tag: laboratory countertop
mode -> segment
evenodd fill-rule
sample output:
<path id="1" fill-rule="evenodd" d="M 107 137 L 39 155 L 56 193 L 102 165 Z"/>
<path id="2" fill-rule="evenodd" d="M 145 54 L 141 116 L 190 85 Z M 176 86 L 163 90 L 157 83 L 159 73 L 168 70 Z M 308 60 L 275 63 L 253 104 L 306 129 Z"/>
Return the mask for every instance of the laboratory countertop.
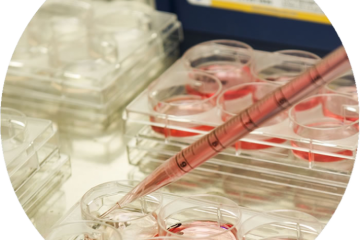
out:
<path id="1" fill-rule="evenodd" d="M 91 161 L 87 161 L 83 159 L 75 158 L 72 159 L 72 175 L 69 180 L 65 182 L 61 189 L 65 193 L 66 197 L 66 208 L 69 209 L 91 188 L 102 183 L 111 181 L 120 180 L 126 180 L 128 172 L 133 167 L 129 165 L 127 158 L 125 150 L 119 157 L 114 160 L 110 162 L 105 163 Z"/>
<path id="2" fill-rule="evenodd" d="M 90 160 L 84 157 L 71 156 L 71 162 L 72 174 L 70 178 L 62 185 L 60 189 L 52 193 L 52 197 L 43 201 L 37 208 L 30 217 L 30 219 L 42 236 L 46 236 L 52 226 L 68 212 L 81 198 L 87 191 L 93 187 L 106 182 L 118 180 L 127 180 L 129 171 L 133 168 L 128 162 L 125 147 L 126 143 L 124 141 L 123 148 L 118 156 L 118 157 L 110 160 L 105 158 L 104 159 Z"/>

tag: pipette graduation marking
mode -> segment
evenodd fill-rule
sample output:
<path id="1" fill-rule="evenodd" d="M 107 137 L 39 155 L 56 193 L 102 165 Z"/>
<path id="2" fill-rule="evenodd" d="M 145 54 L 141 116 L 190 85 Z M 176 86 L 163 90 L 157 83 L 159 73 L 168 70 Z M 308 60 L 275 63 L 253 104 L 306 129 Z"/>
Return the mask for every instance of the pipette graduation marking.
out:
<path id="1" fill-rule="evenodd" d="M 157 169 L 141 182 L 110 209 L 101 215 L 101 219 L 115 209 L 125 205 L 140 197 L 148 194 L 179 179 L 185 174 L 189 172 L 237 141 L 264 123 L 310 94 L 320 87 L 351 69 L 350 63 L 344 48 L 339 47 L 317 64 L 285 85 L 279 88 L 248 108 L 243 111 L 198 140 L 160 165 Z"/>

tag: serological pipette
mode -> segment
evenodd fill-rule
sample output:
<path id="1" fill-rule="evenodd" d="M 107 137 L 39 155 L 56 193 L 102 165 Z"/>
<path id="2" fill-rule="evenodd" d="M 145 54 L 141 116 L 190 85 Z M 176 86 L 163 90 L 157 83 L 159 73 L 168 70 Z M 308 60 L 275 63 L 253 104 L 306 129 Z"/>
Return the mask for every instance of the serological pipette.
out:
<path id="1" fill-rule="evenodd" d="M 285 85 L 279 88 L 229 120 L 181 151 L 164 162 L 111 208 L 100 216 L 100 219 L 108 215 L 111 211 L 122 207 L 138 198 L 149 194 L 177 180 L 223 150 L 248 134 L 278 114 L 301 100 L 316 90 L 323 85 L 352 69 L 346 53 L 345 49 L 341 46 L 315 65 Z"/>

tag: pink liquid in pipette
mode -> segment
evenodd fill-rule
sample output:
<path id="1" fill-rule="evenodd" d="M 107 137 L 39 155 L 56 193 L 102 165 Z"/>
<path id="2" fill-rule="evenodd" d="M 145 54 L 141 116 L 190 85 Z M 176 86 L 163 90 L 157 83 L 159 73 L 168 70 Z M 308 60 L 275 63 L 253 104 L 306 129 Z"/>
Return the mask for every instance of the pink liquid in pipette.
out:
<path id="1" fill-rule="evenodd" d="M 262 141 L 268 143 L 270 143 L 270 145 L 266 144 L 261 144 L 249 142 L 241 141 L 236 142 L 233 146 L 235 149 L 240 150 L 238 149 L 247 150 L 260 150 L 265 149 L 272 148 L 271 144 L 281 144 L 286 142 L 288 140 L 279 138 L 262 136 L 256 136 L 257 140 Z M 284 120 L 283 115 L 278 115 L 280 116 L 276 117 L 272 120 L 271 119 L 271 124 L 277 124 Z M 223 116 L 222 119 L 225 122 L 231 118 L 231 117 L 227 116 Z M 237 99 L 234 97 L 237 96 L 237 98 L 245 96 L 243 95 L 236 95 L 234 94 L 232 99 Z M 260 100 L 253 96 L 252 100 L 253 102 L 254 103 Z M 227 100 L 233 100 L 229 99 Z"/>
<path id="2" fill-rule="evenodd" d="M 306 70 L 307 67 L 301 65 L 295 66 L 297 65 L 291 66 L 274 65 L 266 69 L 265 69 L 259 73 L 259 76 L 267 81 L 277 83 L 285 84 L 292 80 Z M 296 105 L 296 110 L 307 110 L 312 108 L 320 103 L 319 99 L 315 98 L 311 100 Z M 263 80 L 256 80 L 261 82 Z"/>
<path id="3" fill-rule="evenodd" d="M 190 237 L 196 238 L 205 237 L 209 236 L 212 240 L 238 240 L 237 236 L 237 232 L 236 227 L 229 231 L 225 231 L 233 227 L 233 224 L 223 224 L 219 226 L 218 222 L 212 221 L 195 221 L 190 223 L 182 223 L 176 224 L 167 230 L 171 232 L 185 237 L 191 238 Z M 219 236 L 213 236 L 219 234 Z"/>
<path id="4" fill-rule="evenodd" d="M 253 102 L 252 103 L 252 104 L 260 100 L 260 98 L 259 100 L 254 92 L 256 90 L 256 86 L 252 85 L 245 85 L 245 86 L 237 88 L 233 90 L 228 90 L 224 93 L 223 98 L 224 96 L 224 101 L 229 101 L 234 100 L 245 97 L 249 94 L 252 93 L 252 98 L 248 100 Z M 266 144 L 261 144 L 242 141 L 238 141 L 232 146 L 236 149 L 249 150 L 259 150 L 274 147 Z M 259 140 L 270 143 L 281 144 L 285 142 L 287 141 L 284 139 L 269 137 L 263 137 L 261 136 Z M 229 116 L 226 114 L 222 116 L 222 120 L 225 122 L 231 118 L 233 116 Z M 283 120 L 279 118 L 275 118 L 274 124 L 278 123 L 282 121 Z"/>

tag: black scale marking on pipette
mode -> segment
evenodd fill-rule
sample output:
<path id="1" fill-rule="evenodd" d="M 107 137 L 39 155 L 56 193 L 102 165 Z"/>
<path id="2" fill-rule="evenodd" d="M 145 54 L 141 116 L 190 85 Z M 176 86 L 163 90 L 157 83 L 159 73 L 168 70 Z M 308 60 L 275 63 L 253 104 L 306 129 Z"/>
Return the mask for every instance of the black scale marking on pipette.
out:
<path id="1" fill-rule="evenodd" d="M 194 151 L 194 148 L 192 147 L 190 147 L 190 149 L 193 155 L 195 156 L 196 155 Z"/>
<path id="2" fill-rule="evenodd" d="M 280 90 L 277 90 L 273 96 L 278 106 L 282 108 L 283 109 L 287 109 L 289 105 L 291 105 L 285 97 L 282 91 L 282 88 L 278 89 Z M 279 96 L 278 97 L 278 92 L 281 95 Z"/>
<path id="3" fill-rule="evenodd" d="M 207 135 L 207 140 L 210 147 L 216 152 L 221 152 L 219 151 L 218 151 L 214 148 L 218 145 L 218 141 L 212 142 L 210 140 L 209 135 Z"/>
<path id="4" fill-rule="evenodd" d="M 179 153 L 175 155 L 175 159 L 176 163 L 181 170 L 186 173 L 189 172 L 183 169 L 187 167 L 187 166 L 191 168 L 192 171 L 193 169 L 193 168 L 188 162 L 188 161 L 185 156 L 184 153 L 187 149 L 182 150 L 180 153 Z M 179 154 L 181 154 L 181 156 L 183 159 L 180 164 L 179 162 Z"/>
<path id="5" fill-rule="evenodd" d="M 185 156 L 191 155 L 195 155 L 193 149 L 189 147 L 186 148 L 181 151 L 184 152 L 183 158 L 184 157 L 185 159 Z"/>
<path id="6" fill-rule="evenodd" d="M 215 152 L 220 152 L 224 149 L 226 148 L 220 143 L 219 138 L 218 138 L 215 131 L 212 131 L 211 133 L 207 135 L 208 143 Z M 221 146 L 220 147 L 222 148 L 218 150 L 217 147 Z M 211 138 L 215 138 L 216 139 L 211 139 Z"/>
<path id="7" fill-rule="evenodd" d="M 211 132 L 211 133 L 207 135 L 208 145 L 216 152 L 220 152 L 224 149 L 226 148 L 220 143 L 220 142 L 217 136 L 216 135 L 215 131 Z"/>
<path id="8" fill-rule="evenodd" d="M 180 169 L 184 172 L 186 173 L 188 172 L 184 170 L 182 166 L 181 168 L 181 164 L 179 164 L 178 159 L 178 154 L 175 155 L 175 160 L 179 168 Z M 186 162 L 185 165 L 184 167 L 186 167 Z"/>
<path id="9" fill-rule="evenodd" d="M 242 121 L 244 125 L 245 128 L 250 132 L 254 130 L 254 129 L 258 127 L 256 123 L 251 119 L 251 115 L 249 113 L 249 109 L 246 109 L 244 116 L 245 116 L 245 113 L 247 118 L 245 122 L 242 115 Z M 257 104 L 256 106 L 258 106 Z"/>
<path id="10" fill-rule="evenodd" d="M 228 133 L 226 129 L 229 128 L 227 127 L 233 125 L 233 122 L 237 122 L 235 123 L 241 122 L 241 119 L 238 119 L 242 117 L 240 115 L 237 115 L 235 116 L 229 120 L 223 125 L 221 125 L 218 129 L 217 127 L 216 131 L 224 131 L 225 134 L 229 134 Z"/>
<path id="11" fill-rule="evenodd" d="M 318 81 L 322 79 L 321 77 L 317 76 L 318 77 L 312 78 L 311 82 L 316 84 Z"/>
<path id="12" fill-rule="evenodd" d="M 243 118 L 241 118 L 242 124 L 247 130 L 249 132 L 253 131 L 249 128 L 248 128 L 247 124 L 250 124 L 250 122 L 245 122 L 245 124 Z"/>
<path id="13" fill-rule="evenodd" d="M 225 149 L 225 148 L 221 143 L 218 137 L 217 136 L 215 131 L 214 130 L 213 134 L 216 139 L 222 148 Z"/>
<path id="14" fill-rule="evenodd" d="M 186 167 L 187 164 L 192 170 L 193 168 L 188 162 L 184 155 L 184 151 L 181 151 L 182 157 L 183 157 L 185 162 L 183 162 L 180 164 L 184 167 Z"/>
<path id="15" fill-rule="evenodd" d="M 190 147 L 192 152 L 194 156 L 196 155 L 194 151 L 194 149 L 195 149 L 199 146 L 201 146 L 203 142 L 207 142 L 208 141 L 207 139 L 207 135 L 204 136 L 197 141 L 192 145 Z"/>
<path id="16" fill-rule="evenodd" d="M 312 73 L 310 71 L 309 73 L 311 80 L 311 82 L 314 84 L 316 84 L 321 80 L 320 86 L 326 84 L 326 82 L 322 77 L 320 73 L 319 73 L 317 68 L 314 68 L 314 71 L 316 71 L 316 75 L 314 77 L 310 74 Z"/>
<path id="17" fill-rule="evenodd" d="M 175 159 L 179 168 L 181 168 L 181 166 L 186 167 L 186 165 L 184 164 L 187 164 L 192 170 L 193 168 L 188 162 L 184 155 L 184 151 L 189 150 L 192 152 L 193 156 L 196 156 L 196 154 L 194 150 L 199 146 L 200 146 L 205 142 L 209 143 L 208 144 L 214 151 L 218 152 L 222 151 L 217 150 L 216 147 L 221 146 L 222 149 L 226 149 L 225 148 L 220 142 L 217 136 L 216 137 L 215 129 L 214 131 L 207 135 L 206 135 L 197 141 L 191 146 L 190 145 L 190 149 L 186 149 L 182 151 L 181 152 L 183 158 L 185 159 L 186 163 L 182 163 L 180 165 L 178 162 L 178 155 L 176 155 Z M 211 141 L 210 138 L 213 135 L 215 139 L 215 141 Z M 186 172 L 185 170 L 182 171 Z"/>
<path id="18" fill-rule="evenodd" d="M 232 118 L 225 123 L 225 124 L 218 127 L 213 131 L 217 132 L 221 132 L 222 131 L 226 134 L 228 134 L 227 130 L 225 129 L 227 129 L 227 125 L 231 123 L 235 117 L 233 118 Z"/>

